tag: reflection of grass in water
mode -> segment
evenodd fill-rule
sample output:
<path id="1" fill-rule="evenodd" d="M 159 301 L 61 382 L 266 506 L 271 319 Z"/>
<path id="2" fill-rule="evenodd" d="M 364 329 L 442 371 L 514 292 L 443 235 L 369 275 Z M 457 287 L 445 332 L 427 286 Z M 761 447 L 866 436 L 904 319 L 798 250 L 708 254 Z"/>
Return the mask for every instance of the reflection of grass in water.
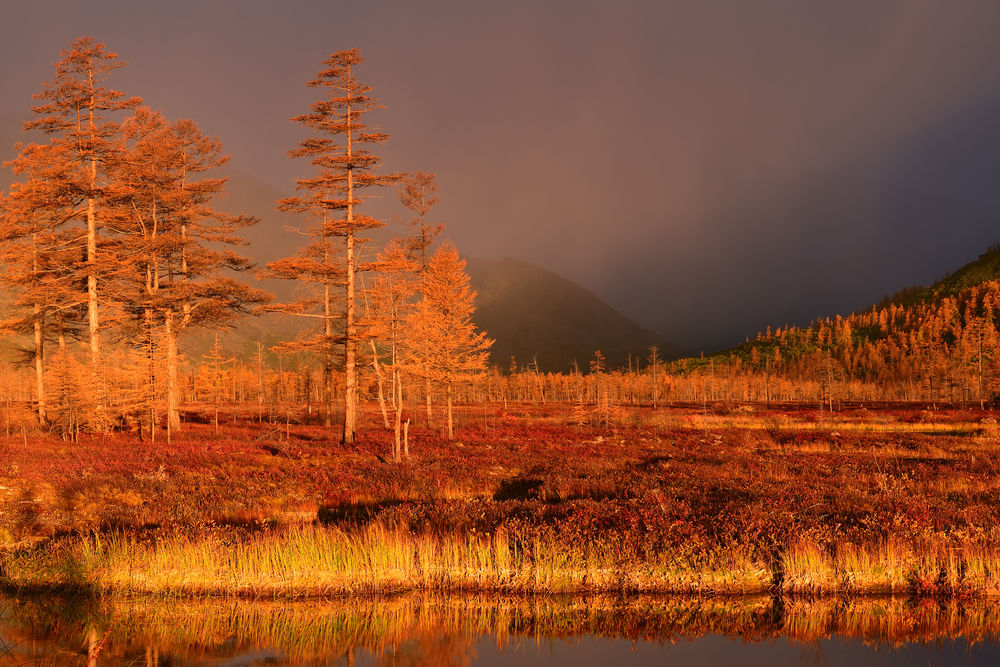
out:
<path id="1" fill-rule="evenodd" d="M 357 648 L 383 654 L 395 648 L 443 664 L 447 653 L 458 663 L 480 636 L 492 636 L 500 646 L 526 638 L 542 640 L 586 635 L 642 641 L 669 642 L 711 634 L 755 640 L 785 636 L 808 643 L 834 634 L 869 641 L 905 642 L 963 638 L 971 642 L 1000 637 L 1000 607 L 984 603 L 954 601 L 923 603 L 897 598 L 820 599 L 811 601 L 761 597 L 700 599 L 654 596 L 508 597 L 497 600 L 474 596 L 409 595 L 392 597 L 279 603 L 213 599 L 179 600 L 121 599 L 78 608 L 78 612 L 89 608 L 94 616 L 66 621 L 46 609 L 46 601 L 13 604 L 13 623 L 63 634 L 65 646 L 79 647 L 83 627 L 106 628 L 114 618 L 107 653 L 113 656 L 133 655 L 153 646 L 163 656 L 194 657 L 273 648 L 296 660 L 329 661 Z"/>

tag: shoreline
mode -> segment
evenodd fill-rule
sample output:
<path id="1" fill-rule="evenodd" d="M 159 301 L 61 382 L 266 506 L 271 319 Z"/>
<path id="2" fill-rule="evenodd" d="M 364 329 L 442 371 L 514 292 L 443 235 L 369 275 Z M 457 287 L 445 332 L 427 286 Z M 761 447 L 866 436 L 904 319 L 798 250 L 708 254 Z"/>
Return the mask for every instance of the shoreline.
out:
<path id="1" fill-rule="evenodd" d="M 914 543 L 891 539 L 870 545 L 841 544 L 829 550 L 801 540 L 767 559 L 741 544 L 698 554 L 656 554 L 655 558 L 624 558 L 603 551 L 563 545 L 556 541 L 509 534 L 502 529 L 491 535 L 417 534 L 375 523 L 354 530 L 308 525 L 248 535 L 174 536 L 145 541 L 121 533 L 55 538 L 29 549 L 0 552 L 0 587 L 9 592 L 78 592 L 103 596 L 222 597 L 253 599 L 282 599 L 394 595 L 414 592 L 542 596 L 607 594 L 712 597 L 788 597 L 792 598 L 908 596 L 921 599 L 1000 599 L 1000 550 L 983 544 Z"/>

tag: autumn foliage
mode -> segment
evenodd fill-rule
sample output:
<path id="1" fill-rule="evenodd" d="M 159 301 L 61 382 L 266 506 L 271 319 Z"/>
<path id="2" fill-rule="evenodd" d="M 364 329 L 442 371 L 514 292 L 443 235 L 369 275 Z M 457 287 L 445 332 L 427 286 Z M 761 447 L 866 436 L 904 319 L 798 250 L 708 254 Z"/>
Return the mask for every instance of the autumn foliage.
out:
<path id="1" fill-rule="evenodd" d="M 298 216 L 304 242 L 295 254 L 268 264 L 262 275 L 300 283 L 296 298 L 270 305 L 268 294 L 233 277 L 253 267 L 236 249 L 255 217 L 221 212 L 226 159 L 219 140 L 202 134 L 193 120 L 173 121 L 104 84 L 122 62 L 95 39 L 82 38 L 65 50 L 25 129 L 37 133 L 9 164 L 19 179 L 0 200 L 0 248 L 10 300 L 1 324 L 12 357 L 0 369 L 0 543 L 107 529 L 123 530 L 123 549 L 143 549 L 150 526 L 184 542 L 188 530 L 242 537 L 262 533 L 281 547 L 297 537 L 268 532 L 276 525 L 306 521 L 345 526 L 373 544 L 393 543 L 402 554 L 488 553 L 497 589 L 538 592 L 553 584 L 525 574 L 559 562 L 566 591 L 605 588 L 685 586 L 700 593 L 740 588 L 812 594 L 853 586 L 844 568 L 874 554 L 899 566 L 870 585 L 917 594 L 958 595 L 996 589 L 1000 550 L 992 462 L 997 434 L 992 405 L 1000 390 L 1000 282 L 993 281 L 771 332 L 719 354 L 667 361 L 658 349 L 638 350 L 623 364 L 599 351 L 555 373 L 519 358 L 490 367 L 491 338 L 474 324 L 476 294 L 455 244 L 435 245 L 443 227 L 431 216 L 440 193 L 432 173 L 384 173 L 373 148 L 388 139 L 369 116 L 381 108 L 357 74 L 364 62 L 356 49 L 333 53 L 308 85 L 321 95 L 296 121 L 310 134 L 289 155 L 310 165 L 295 194 L 275 205 Z M 218 331 L 262 310 L 314 323 L 297 338 L 248 352 L 228 349 Z M 396 239 L 363 237 L 385 225 L 366 213 L 367 198 L 395 183 L 408 218 Z M 483 570 L 465 569 L 435 578 L 409 560 L 410 585 L 466 585 Z M 184 354 L 198 328 L 214 342 L 204 354 Z M 313 541 L 354 539 L 317 527 Z"/>

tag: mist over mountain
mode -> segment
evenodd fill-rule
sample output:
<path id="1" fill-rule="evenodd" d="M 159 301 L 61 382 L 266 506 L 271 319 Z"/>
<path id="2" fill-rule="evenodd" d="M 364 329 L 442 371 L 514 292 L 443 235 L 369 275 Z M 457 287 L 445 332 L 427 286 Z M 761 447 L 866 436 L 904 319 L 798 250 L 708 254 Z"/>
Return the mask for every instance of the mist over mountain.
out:
<path id="1" fill-rule="evenodd" d="M 512 355 L 520 366 L 536 361 L 541 370 L 569 371 L 575 361 L 581 369 L 586 369 L 596 350 L 601 350 L 611 368 L 627 366 L 629 356 L 645 359 L 650 345 L 660 346 L 660 356 L 672 356 L 672 348 L 661 336 L 637 324 L 599 298 L 591 291 L 563 277 L 533 264 L 508 257 L 498 261 L 473 258 L 467 260 L 467 270 L 473 287 L 479 291 L 474 321 L 496 341 L 490 354 L 493 364 L 506 368 Z"/>

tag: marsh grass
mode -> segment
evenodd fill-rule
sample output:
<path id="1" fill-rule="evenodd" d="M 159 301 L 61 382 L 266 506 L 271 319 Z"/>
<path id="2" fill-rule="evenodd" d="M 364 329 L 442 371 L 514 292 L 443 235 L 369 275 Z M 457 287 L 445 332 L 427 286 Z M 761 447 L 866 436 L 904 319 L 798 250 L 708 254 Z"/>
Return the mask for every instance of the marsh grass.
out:
<path id="1" fill-rule="evenodd" d="M 749 559 L 733 554 L 701 562 L 696 568 L 677 563 L 626 561 L 598 550 L 567 549 L 556 542 L 537 538 L 529 540 L 514 539 L 501 529 L 491 536 L 414 534 L 375 523 L 355 531 L 309 526 L 236 539 L 221 537 L 173 537 L 145 543 L 121 534 L 96 535 L 26 552 L 8 554 L 2 564 L 8 586 L 36 589 L 51 588 L 86 588 L 103 593 L 171 595 L 227 595 L 247 597 L 293 597 L 394 592 L 412 590 L 449 591 L 499 591 L 515 593 L 558 593 L 592 591 L 710 592 L 720 590 L 748 593 L 767 591 L 770 573 Z"/>
<path id="2" fill-rule="evenodd" d="M 1000 595 L 1000 551 L 975 544 L 952 546 L 943 542 L 908 543 L 896 540 L 868 545 L 840 544 L 828 549 L 799 541 L 778 555 L 777 560 L 736 547 L 695 558 L 656 553 L 628 558 L 599 548 L 569 547 L 552 538 L 524 538 L 499 530 L 491 535 L 413 533 L 375 523 L 352 530 L 312 525 L 246 536 L 169 537 L 145 542 L 123 534 L 64 539 L 41 548 L 4 554 L 0 563 L 7 587 L 35 589 L 83 589 L 99 593 L 180 596 L 218 595 L 254 598 L 286 598 L 410 591 L 536 593 L 646 592 L 696 594 L 758 594 L 768 592 L 795 595 L 864 594 L 911 594 L 942 597 Z"/>
<path id="3" fill-rule="evenodd" d="M 869 545 L 840 544 L 831 550 L 823 550 L 810 543 L 797 543 L 787 550 L 782 560 L 783 576 L 782 592 L 794 594 L 895 594 L 904 593 L 922 596 L 952 597 L 975 596 L 995 597 L 1000 595 L 1000 550 L 976 544 L 955 545 L 933 540 L 909 543 L 897 539 Z"/>

